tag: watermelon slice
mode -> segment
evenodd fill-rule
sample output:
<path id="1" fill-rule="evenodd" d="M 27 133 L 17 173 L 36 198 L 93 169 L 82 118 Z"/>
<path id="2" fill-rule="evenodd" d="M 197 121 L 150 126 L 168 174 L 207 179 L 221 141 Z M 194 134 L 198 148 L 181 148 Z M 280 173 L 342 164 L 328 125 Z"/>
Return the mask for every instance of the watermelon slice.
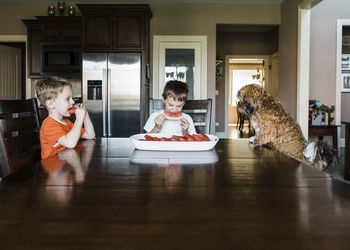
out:
<path id="1" fill-rule="evenodd" d="M 174 113 L 169 111 L 168 112 L 164 112 L 164 115 L 165 113 L 167 119 L 172 120 L 177 120 L 181 119 L 182 115 L 182 112 L 178 112 Z"/>
<path id="2" fill-rule="evenodd" d="M 76 107 L 74 106 L 67 111 L 71 114 L 75 114 Z"/>
<path id="3" fill-rule="evenodd" d="M 170 141 L 183 142 L 192 141 L 190 142 L 210 141 L 210 139 L 207 135 L 203 134 L 193 134 L 191 135 L 187 133 L 183 133 L 183 136 L 174 135 L 173 134 L 171 138 L 165 137 L 163 137 L 151 136 L 147 134 L 144 136 L 144 140 L 143 138 L 139 139 L 139 141 Z"/>

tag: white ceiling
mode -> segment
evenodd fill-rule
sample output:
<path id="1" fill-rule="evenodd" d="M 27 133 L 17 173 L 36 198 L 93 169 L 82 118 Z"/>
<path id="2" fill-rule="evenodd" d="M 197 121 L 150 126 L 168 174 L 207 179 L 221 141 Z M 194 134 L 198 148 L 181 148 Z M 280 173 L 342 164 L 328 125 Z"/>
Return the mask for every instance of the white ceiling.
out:
<path id="1" fill-rule="evenodd" d="M 236 3 L 257 4 L 279 4 L 285 0 L 130 0 L 126 1 L 118 0 L 67 0 L 64 2 L 71 3 L 124 3 L 128 3 L 132 4 L 141 3 Z M 0 0 L 0 3 L 15 3 L 42 2 L 53 3 L 58 2 L 55 0 Z"/>

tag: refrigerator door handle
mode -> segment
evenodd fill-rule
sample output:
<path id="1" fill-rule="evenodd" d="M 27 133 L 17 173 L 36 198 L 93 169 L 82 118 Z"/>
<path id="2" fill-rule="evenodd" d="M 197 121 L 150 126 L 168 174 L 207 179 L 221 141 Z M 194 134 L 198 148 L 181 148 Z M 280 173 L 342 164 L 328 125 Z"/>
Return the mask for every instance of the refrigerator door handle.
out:
<path id="1" fill-rule="evenodd" d="M 102 88 L 103 94 L 102 103 L 103 121 L 103 136 L 105 137 L 107 136 L 106 121 L 106 110 L 107 102 L 106 104 L 107 88 L 106 90 L 107 84 L 107 70 L 105 69 L 103 69 L 103 84 Z"/>
<path id="2" fill-rule="evenodd" d="M 150 66 L 147 62 L 146 67 L 146 79 L 150 79 Z"/>
<path id="3" fill-rule="evenodd" d="M 110 137 L 112 135 L 111 128 L 111 69 L 107 69 L 108 75 L 107 80 L 108 78 L 107 89 L 108 87 L 107 104 L 107 109 L 108 125 L 108 136 Z"/>

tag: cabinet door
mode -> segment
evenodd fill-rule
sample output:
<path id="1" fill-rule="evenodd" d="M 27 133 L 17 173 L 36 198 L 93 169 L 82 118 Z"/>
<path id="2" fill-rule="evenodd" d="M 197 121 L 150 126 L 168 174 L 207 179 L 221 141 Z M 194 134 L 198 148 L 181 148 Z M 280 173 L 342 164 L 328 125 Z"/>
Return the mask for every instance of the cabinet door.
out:
<path id="1" fill-rule="evenodd" d="M 53 41 L 62 40 L 60 36 L 61 36 L 61 24 L 59 23 L 44 23 L 46 24 L 42 24 L 42 41 Z"/>
<path id="2" fill-rule="evenodd" d="M 111 47 L 112 39 L 112 12 L 101 12 L 97 14 L 86 14 L 84 18 L 85 18 L 84 27 L 83 26 L 84 31 L 83 38 L 83 45 L 85 49 L 99 50 L 104 49 L 108 49 Z"/>
<path id="3" fill-rule="evenodd" d="M 70 23 L 64 23 L 62 27 L 62 40 L 65 41 L 73 41 L 80 42 L 81 32 L 81 27 L 80 23 L 72 23 L 68 22 Z"/>
<path id="4" fill-rule="evenodd" d="M 28 26 L 27 32 L 28 38 L 28 44 L 29 72 L 29 76 L 40 76 L 41 67 L 40 58 L 41 58 L 40 53 L 41 33 L 41 29 L 39 25 L 34 25 L 32 26 Z"/>
<path id="5" fill-rule="evenodd" d="M 113 47 L 121 48 L 124 47 L 134 47 L 141 48 L 142 46 L 142 16 L 117 15 L 115 15 L 114 18 L 114 33 L 113 31 L 114 37 L 114 42 Z"/>

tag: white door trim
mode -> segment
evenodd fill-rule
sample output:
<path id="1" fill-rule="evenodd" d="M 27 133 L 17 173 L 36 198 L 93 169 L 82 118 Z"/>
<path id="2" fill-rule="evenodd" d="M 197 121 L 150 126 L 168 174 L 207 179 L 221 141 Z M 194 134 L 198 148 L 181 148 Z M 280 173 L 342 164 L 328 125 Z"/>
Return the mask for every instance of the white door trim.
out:
<path id="1" fill-rule="evenodd" d="M 195 93 L 195 99 L 207 99 L 207 36 L 174 36 L 154 35 L 153 38 L 153 67 L 152 94 L 153 98 L 161 98 L 162 90 L 164 82 L 164 74 L 160 69 L 162 62 L 164 63 L 162 59 L 162 54 L 161 50 L 171 46 L 171 48 L 183 48 L 197 44 L 195 48 L 200 49 L 199 53 L 197 50 L 195 60 L 199 60 L 195 64 L 199 63 L 200 67 L 195 71 L 199 74 L 194 78 L 199 80 L 199 85 L 194 88 L 200 93 Z"/>
<path id="2" fill-rule="evenodd" d="M 26 74 L 25 82 L 26 80 L 26 93 L 25 95 L 26 99 L 31 98 L 31 82 L 30 78 L 27 78 L 28 72 L 28 67 L 27 69 L 28 61 L 28 48 L 27 39 L 27 35 L 0 35 L 0 42 L 25 42 L 26 44 L 26 60 L 25 64 L 26 68 L 25 70 Z"/>
<path id="3" fill-rule="evenodd" d="M 307 141 L 308 139 L 308 128 L 309 120 L 308 122 L 309 102 L 309 88 L 310 56 L 310 9 L 308 8 L 303 9 L 299 5 L 298 10 L 298 44 L 297 67 L 297 102 L 296 119 L 299 124 L 303 134 Z"/>
<path id="4" fill-rule="evenodd" d="M 335 108 L 336 106 L 335 113 L 335 124 L 337 125 L 341 125 L 341 86 L 342 84 L 341 67 L 342 43 L 342 36 L 343 26 L 350 26 L 350 19 L 337 19 L 337 23 L 336 52 L 336 99 Z M 338 127 L 338 153 L 340 148 L 340 147 L 344 147 L 345 143 L 345 139 L 341 137 L 341 127 Z"/>
<path id="5" fill-rule="evenodd" d="M 266 55 L 226 55 L 225 58 L 225 128 L 224 132 L 216 132 L 216 135 L 220 134 L 220 138 L 228 138 L 228 112 L 229 88 L 229 59 L 261 59 L 265 60 L 265 67 L 264 65 L 265 71 L 265 83 L 268 81 L 269 77 L 269 73 L 268 66 L 270 63 L 270 56 Z"/>
<path id="6" fill-rule="evenodd" d="M 22 54 L 21 56 L 22 50 L 19 48 L 15 48 L 10 46 L 2 45 L 0 43 L 0 55 L 1 59 L 0 70 L 0 75 L 3 75 L 0 78 L 0 87 L 2 90 L 0 93 L 0 100 L 22 100 L 22 80 L 21 75 L 22 73 L 21 69 L 22 65 Z"/>
<path id="7" fill-rule="evenodd" d="M 342 79 L 341 74 L 341 65 L 342 45 L 342 32 L 343 26 L 350 26 L 350 19 L 338 19 L 337 22 L 337 30 L 336 51 L 336 95 L 335 124 L 340 125 L 341 123 L 341 84 Z"/>

